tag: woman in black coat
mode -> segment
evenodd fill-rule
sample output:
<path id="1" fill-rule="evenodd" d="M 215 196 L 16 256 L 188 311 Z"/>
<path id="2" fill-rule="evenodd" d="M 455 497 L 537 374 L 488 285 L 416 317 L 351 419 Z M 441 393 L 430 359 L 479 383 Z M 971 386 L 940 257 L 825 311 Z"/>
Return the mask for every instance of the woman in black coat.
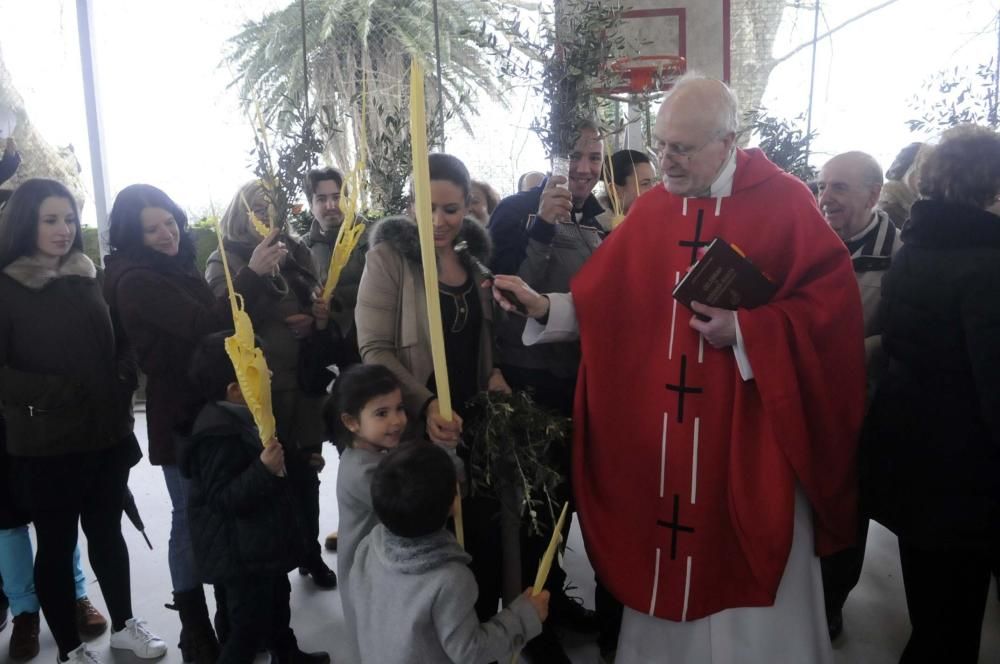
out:
<path id="1" fill-rule="evenodd" d="M 189 484 L 178 468 L 178 450 L 190 436 L 191 427 L 204 401 L 186 373 L 198 341 L 209 333 L 232 328 L 233 320 L 228 296 L 215 297 L 197 268 L 194 242 L 187 228 L 187 216 L 165 192 L 148 184 L 134 184 L 120 191 L 110 213 L 111 254 L 105 258 L 106 274 L 104 290 L 120 342 L 133 352 L 147 377 L 146 410 L 150 462 L 162 468 L 172 506 L 172 518 L 168 557 L 175 606 L 179 609 L 182 626 L 180 645 L 184 661 L 210 664 L 218 657 L 218 645 L 208 614 L 203 588 L 193 555 L 187 520 Z M 264 242 L 257 244 L 246 267 L 233 276 L 239 288 L 244 293 L 259 293 L 265 286 L 263 275 L 269 275 L 285 252 L 283 244 Z M 247 297 L 251 307 L 257 298 Z"/>
<path id="2" fill-rule="evenodd" d="M 869 514 L 898 535 L 905 590 L 913 631 L 900 663 L 931 662 L 976 663 L 992 562 L 1000 548 L 1000 173 L 1000 136 L 986 128 L 960 127 L 947 132 L 921 171 L 921 199 L 913 206 L 902 246 L 883 282 L 884 348 L 888 360 L 887 373 L 876 393 L 866 422 L 862 450 L 862 496 Z"/>
<path id="3" fill-rule="evenodd" d="M 35 585 L 40 606 L 57 644 L 60 661 L 93 664 L 98 660 L 80 641 L 76 621 L 76 597 L 72 561 L 80 525 L 87 537 L 90 559 L 112 618 L 111 648 L 130 649 L 141 658 L 156 658 L 166 653 L 166 645 L 132 614 L 128 550 L 121 532 L 121 520 L 129 470 L 142 456 L 132 431 L 131 394 L 136 375 L 117 343 L 93 262 L 82 252 L 82 235 L 75 202 L 65 186 L 50 180 L 35 179 L 24 182 L 13 194 L 0 221 L 0 391 L 13 486 L 35 527 L 38 548 L 35 563 Z"/>

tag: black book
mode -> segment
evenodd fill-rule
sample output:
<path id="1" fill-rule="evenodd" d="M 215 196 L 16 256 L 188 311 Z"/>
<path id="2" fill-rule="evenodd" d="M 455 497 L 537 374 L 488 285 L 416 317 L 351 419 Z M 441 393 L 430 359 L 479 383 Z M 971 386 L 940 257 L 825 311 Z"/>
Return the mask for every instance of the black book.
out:
<path id="1" fill-rule="evenodd" d="M 733 310 L 741 308 L 750 309 L 768 303 L 778 290 L 778 286 L 774 283 L 756 267 L 737 249 L 721 238 L 716 237 L 708 246 L 703 256 L 685 275 L 673 291 L 673 297 L 690 309 L 692 301 L 719 308 Z"/>

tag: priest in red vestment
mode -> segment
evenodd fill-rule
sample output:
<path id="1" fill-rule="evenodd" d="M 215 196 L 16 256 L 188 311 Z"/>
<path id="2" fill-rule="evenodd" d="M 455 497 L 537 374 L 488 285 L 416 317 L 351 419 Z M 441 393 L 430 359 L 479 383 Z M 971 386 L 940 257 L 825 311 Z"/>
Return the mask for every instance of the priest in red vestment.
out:
<path id="1" fill-rule="evenodd" d="M 695 77 L 681 80 L 662 104 L 653 133 L 664 183 L 638 198 L 623 224 L 614 231 L 572 282 L 572 294 L 539 296 L 514 277 L 497 277 L 495 293 L 507 309 L 503 291 L 513 292 L 544 325 L 528 322 L 525 343 L 561 340 L 579 333 L 583 354 L 576 397 L 574 425 L 574 491 L 588 555 L 600 579 L 627 608 L 617 662 L 802 663 L 833 661 L 825 622 L 818 558 L 853 544 L 856 513 L 856 443 L 863 413 L 865 380 L 862 314 L 850 257 L 817 208 L 808 187 L 770 162 L 761 151 L 735 148 L 738 112 L 734 94 L 722 82 Z M 736 246 L 779 287 L 775 297 L 763 307 L 733 311 L 695 305 L 700 321 L 670 294 L 710 241 L 718 237 Z"/>

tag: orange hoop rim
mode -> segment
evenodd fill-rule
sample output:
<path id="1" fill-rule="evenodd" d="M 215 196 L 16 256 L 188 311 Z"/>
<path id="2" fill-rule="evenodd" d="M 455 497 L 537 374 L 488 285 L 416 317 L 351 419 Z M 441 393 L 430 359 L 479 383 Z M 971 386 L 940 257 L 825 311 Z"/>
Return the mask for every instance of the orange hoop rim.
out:
<path id="1" fill-rule="evenodd" d="M 664 54 L 660 55 L 651 55 L 629 56 L 616 59 L 607 65 L 607 68 L 616 72 L 622 73 L 639 70 L 648 70 L 667 69 L 669 64 L 669 69 L 679 70 L 685 68 L 686 64 L 686 59 L 682 56 Z M 665 63 L 663 64 L 650 64 L 652 63 Z"/>
<path id="2" fill-rule="evenodd" d="M 686 58 L 675 55 L 664 54 L 660 55 L 652 55 L 630 56 L 619 58 L 607 64 L 605 69 L 614 73 L 625 80 L 625 84 L 615 86 L 594 88 L 594 92 L 599 95 L 634 94 L 634 95 L 662 91 L 662 83 L 665 77 L 683 74 L 686 70 Z"/>

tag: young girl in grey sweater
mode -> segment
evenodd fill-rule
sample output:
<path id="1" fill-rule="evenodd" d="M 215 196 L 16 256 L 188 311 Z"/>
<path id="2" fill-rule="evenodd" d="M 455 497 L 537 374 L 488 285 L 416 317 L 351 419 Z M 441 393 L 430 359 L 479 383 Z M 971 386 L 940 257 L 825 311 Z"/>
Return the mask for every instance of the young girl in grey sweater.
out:
<path id="1" fill-rule="evenodd" d="M 397 446 L 406 427 L 407 418 L 398 380 L 390 370 L 380 365 L 354 365 L 342 373 L 335 384 L 333 395 L 324 408 L 324 417 L 330 439 L 342 450 L 337 476 L 337 498 L 339 515 L 337 568 L 347 635 L 346 653 L 348 662 L 360 662 L 355 631 L 353 603 L 347 581 L 358 544 L 379 523 L 371 501 L 371 479 L 380 460 L 385 452 Z"/>

